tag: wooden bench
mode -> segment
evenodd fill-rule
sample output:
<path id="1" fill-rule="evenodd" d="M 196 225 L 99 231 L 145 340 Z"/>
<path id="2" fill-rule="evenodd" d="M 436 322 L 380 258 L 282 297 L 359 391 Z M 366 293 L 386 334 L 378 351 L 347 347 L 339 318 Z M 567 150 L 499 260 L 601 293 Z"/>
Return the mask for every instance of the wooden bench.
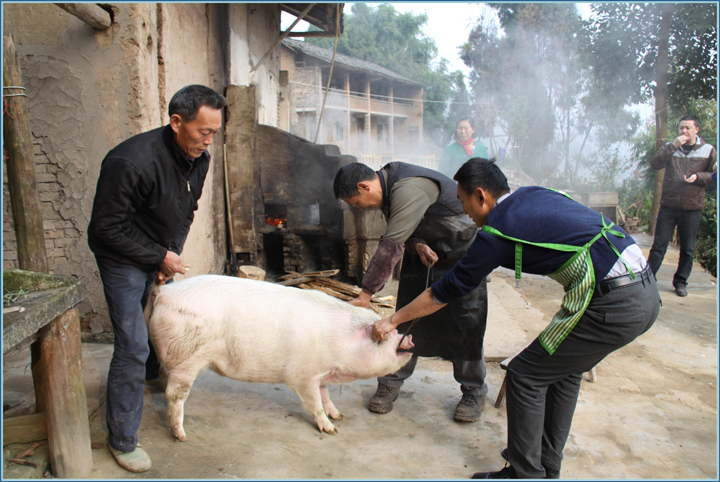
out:
<path id="1" fill-rule="evenodd" d="M 507 375 L 505 374 L 499 391 L 498 396 L 494 405 L 495 408 L 500 408 L 503 402 L 506 395 L 506 379 Z M 500 362 L 502 370 L 506 371 L 509 363 L 529 345 L 527 345 L 514 354 Z M 597 377 L 595 367 L 593 367 L 589 373 L 589 381 L 593 383 L 597 381 Z"/>
<path id="2" fill-rule="evenodd" d="M 36 403 L 36 414 L 15 419 L 4 419 L 3 445 L 10 443 L 23 443 L 48 438 L 50 465 L 55 478 L 84 478 L 91 471 L 93 465 L 86 393 L 83 377 L 79 313 L 75 306 L 86 297 L 86 290 L 79 280 L 75 278 L 21 270 L 3 270 L 3 287 L 6 292 L 23 292 L 14 304 L 25 309 L 4 313 L 3 322 L 3 357 L 14 354 L 30 346 Z"/>

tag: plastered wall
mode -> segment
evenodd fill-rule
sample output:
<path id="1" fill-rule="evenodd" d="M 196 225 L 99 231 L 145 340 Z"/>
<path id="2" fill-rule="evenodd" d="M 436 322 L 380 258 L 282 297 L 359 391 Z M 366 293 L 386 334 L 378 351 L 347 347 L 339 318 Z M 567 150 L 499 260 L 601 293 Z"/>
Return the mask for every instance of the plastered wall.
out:
<path id="1" fill-rule="evenodd" d="M 110 149 L 125 139 L 168 122 L 167 105 L 172 95 L 185 84 L 201 83 L 223 94 L 230 79 L 259 85 L 262 123 L 277 125 L 278 62 L 272 56 L 250 77 L 250 58 L 259 59 L 277 40 L 280 18 L 279 8 L 274 4 L 234 4 L 162 3 L 111 4 L 114 20 L 110 29 L 98 31 L 51 3 L 5 4 L 1 7 L 11 23 L 25 85 L 47 250 L 51 273 L 79 277 L 88 288 L 88 297 L 79 307 L 85 328 L 91 325 L 94 332 L 111 331 L 110 323 L 94 258 L 87 245 L 87 232 L 101 161 Z M 182 257 L 192 266 L 188 276 L 224 272 L 227 256 L 223 167 L 224 132 L 220 132 L 210 151 L 213 159 L 196 215 Z M 3 165 L 3 265 L 4 269 L 17 267 L 17 255 L 5 169 Z M 230 74 L 231 65 L 241 69 L 239 74 Z"/>

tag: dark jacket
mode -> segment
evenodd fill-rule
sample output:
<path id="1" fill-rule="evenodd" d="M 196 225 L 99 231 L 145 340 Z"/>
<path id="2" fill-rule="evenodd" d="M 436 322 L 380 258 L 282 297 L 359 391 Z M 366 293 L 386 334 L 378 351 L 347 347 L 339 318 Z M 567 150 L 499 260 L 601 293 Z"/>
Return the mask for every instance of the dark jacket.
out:
<path id="1" fill-rule="evenodd" d="M 399 180 L 411 177 L 422 177 L 430 179 L 437 184 L 440 190 L 440 194 L 436 202 L 429 207 L 426 212 L 426 216 L 452 216 L 463 214 L 462 204 L 457 197 L 457 187 L 456 182 L 436 171 L 422 167 L 400 162 L 392 162 L 385 165 L 382 169 L 387 175 L 387 186 L 384 192 L 384 196 L 382 209 L 386 216 L 389 216 L 390 208 L 390 202 L 389 195 L 395 183 Z"/>
<path id="2" fill-rule="evenodd" d="M 676 147 L 671 143 L 666 144 L 651 158 L 651 168 L 658 170 L 665 169 L 664 179 L 662 189 L 661 206 L 692 211 L 703 209 L 705 200 L 705 186 L 712 184 L 712 169 L 717 157 L 717 153 L 714 147 L 707 143 L 698 136 L 696 143 L 692 151 L 686 155 L 682 149 Z M 684 181 L 685 176 L 689 177 L 693 174 L 697 174 L 697 180 L 691 184 Z"/>
<path id="3" fill-rule="evenodd" d="M 98 259 L 110 264 L 129 264 L 145 270 L 157 269 L 169 250 L 181 254 L 209 168 L 210 156 L 207 151 L 193 162 L 188 159 L 175 141 L 172 129 L 169 125 L 133 137 L 123 142 L 109 152 L 102 163 L 88 231 L 88 241 L 90 248 Z"/>
<path id="4" fill-rule="evenodd" d="M 395 182 L 410 177 L 425 177 L 435 182 L 440 188 L 439 198 L 425 211 L 425 216 L 410 237 L 423 240 L 438 256 L 438 261 L 433 266 L 428 276 L 428 270 L 422 263 L 414 250 L 404 252 L 395 308 L 399 309 L 411 302 L 426 289 L 426 284 L 442 276 L 458 262 L 475 239 L 477 228 L 473 221 L 463 213 L 463 207 L 457 196 L 457 186 L 455 182 L 439 172 L 410 164 L 392 162 L 382 168 L 388 176 L 383 209 L 386 213 L 390 211 L 391 201 L 389 195 Z M 487 287 L 484 280 L 481 285 L 437 312 L 422 318 L 412 329 L 414 348 L 410 351 L 419 356 L 441 357 L 447 360 L 481 360 L 483 341 L 487 317 Z M 402 334 L 411 327 L 409 322 L 397 328 Z"/>

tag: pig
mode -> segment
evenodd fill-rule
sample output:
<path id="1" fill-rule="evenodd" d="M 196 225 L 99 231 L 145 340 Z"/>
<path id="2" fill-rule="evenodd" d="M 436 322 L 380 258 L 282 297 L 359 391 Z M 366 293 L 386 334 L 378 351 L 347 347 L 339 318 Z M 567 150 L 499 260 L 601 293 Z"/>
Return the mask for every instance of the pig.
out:
<path id="1" fill-rule="evenodd" d="M 288 287 L 269 282 L 216 275 L 202 275 L 154 288 L 153 295 L 146 305 L 145 316 L 150 338 L 159 359 L 166 389 L 169 422 L 172 433 L 180 442 L 188 439 L 183 427 L 184 405 L 194 381 L 201 370 L 208 367 L 221 375 L 246 382 L 284 383 L 296 393 L 304 406 L 312 415 L 321 433 L 336 434 L 337 430 L 329 418 L 339 420 L 342 416 L 329 397 L 327 385 L 346 383 L 358 379 L 368 379 L 396 372 L 408 363 L 412 354 L 406 351 L 414 346 L 409 335 L 399 348 L 401 338 L 395 329 L 385 342 L 373 343 L 370 334 L 371 326 L 381 317 L 371 310 L 354 306 L 319 291 Z"/>

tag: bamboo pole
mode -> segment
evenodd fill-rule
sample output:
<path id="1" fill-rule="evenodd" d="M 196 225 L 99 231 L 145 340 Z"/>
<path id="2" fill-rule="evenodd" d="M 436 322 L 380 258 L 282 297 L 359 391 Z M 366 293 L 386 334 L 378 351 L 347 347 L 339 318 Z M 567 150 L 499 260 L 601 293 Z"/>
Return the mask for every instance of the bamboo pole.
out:
<path id="1" fill-rule="evenodd" d="M 18 264 L 21 269 L 39 272 L 48 272 L 48 268 L 43 227 L 31 141 L 28 124 L 28 115 L 21 73 L 8 17 L 6 16 L 3 23 L 3 91 L 4 106 L 3 123 L 4 145 L 8 183 L 17 247 Z M 42 382 L 41 354 L 39 341 L 31 344 L 31 361 L 36 397 L 36 412 L 45 412 L 45 400 Z"/>
<path id="2" fill-rule="evenodd" d="M 32 144 L 28 124 L 28 115 L 20 67 L 8 19 L 5 16 L 3 36 L 3 94 L 5 107 L 3 118 L 3 128 L 8 180 L 14 225 L 17 241 L 18 260 L 20 269 L 41 272 L 48 272 L 44 234 L 32 148 Z"/>

